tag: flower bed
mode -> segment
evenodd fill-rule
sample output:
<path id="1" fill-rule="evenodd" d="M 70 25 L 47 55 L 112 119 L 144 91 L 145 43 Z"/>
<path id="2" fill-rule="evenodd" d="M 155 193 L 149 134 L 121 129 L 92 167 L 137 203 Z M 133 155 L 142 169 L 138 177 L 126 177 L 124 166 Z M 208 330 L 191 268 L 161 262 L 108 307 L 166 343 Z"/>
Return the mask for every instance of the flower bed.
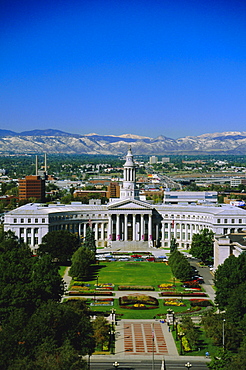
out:
<path id="1" fill-rule="evenodd" d="M 121 308 L 144 309 L 155 308 L 158 308 L 159 304 L 157 299 L 153 297 L 145 295 L 137 294 L 136 295 L 132 295 L 124 296 L 119 298 L 119 303 Z"/>
<path id="2" fill-rule="evenodd" d="M 110 283 L 99 283 L 94 285 L 96 290 L 101 290 L 110 291 L 114 290 L 114 284 Z"/>
<path id="3" fill-rule="evenodd" d="M 95 291 L 97 292 L 91 291 L 88 292 L 84 291 L 69 291 L 68 294 L 70 296 L 96 296 L 94 295 L 98 296 L 101 295 L 112 296 L 113 294 L 113 292 L 109 291 Z"/>
<path id="4" fill-rule="evenodd" d="M 186 288 L 200 288 L 200 284 L 196 281 L 186 281 L 182 283 L 182 286 Z"/>
<path id="5" fill-rule="evenodd" d="M 139 285 L 132 286 L 124 285 L 120 285 L 119 287 L 118 285 L 118 290 L 138 290 L 136 291 L 147 290 L 153 291 L 156 289 L 152 286 L 137 286 Z"/>
<path id="6" fill-rule="evenodd" d="M 163 301 L 164 306 L 178 306 L 178 307 L 182 306 L 186 306 L 185 303 L 179 300 L 175 299 L 167 299 Z"/>
<path id="7" fill-rule="evenodd" d="M 89 291 L 91 290 L 90 287 L 85 286 L 73 285 L 71 288 L 71 290 L 76 291 L 74 290 L 79 291 Z"/>
<path id="8" fill-rule="evenodd" d="M 191 308 L 192 307 L 206 307 L 214 305 L 211 302 L 211 301 L 204 299 L 190 299 Z"/>
<path id="9" fill-rule="evenodd" d="M 175 287 L 175 285 L 171 284 L 163 284 L 165 283 L 158 285 L 159 288 L 163 290 L 170 289 L 174 289 Z"/>
<path id="10" fill-rule="evenodd" d="M 163 296 L 171 296 L 188 297 L 193 297 L 191 296 L 198 297 L 207 297 L 206 293 L 202 292 L 196 292 L 192 291 L 188 292 L 179 292 L 171 291 L 173 292 L 168 291 L 166 292 L 161 292 L 160 295 Z"/>
<path id="11" fill-rule="evenodd" d="M 154 306 L 150 306 L 143 304 L 133 304 L 135 305 L 131 305 L 125 306 L 127 305 L 121 306 L 120 307 L 120 308 L 129 309 L 139 309 L 137 310 L 141 309 L 139 310 L 144 309 L 154 309 L 159 307 L 158 305 Z"/>
<path id="12" fill-rule="evenodd" d="M 107 298 L 103 299 L 97 299 L 97 300 L 90 303 L 90 306 L 113 306 L 113 299 L 111 298 Z"/>
<path id="13" fill-rule="evenodd" d="M 81 281 L 74 281 L 73 284 L 74 286 L 89 287 L 90 287 L 90 284 L 79 282 Z"/>

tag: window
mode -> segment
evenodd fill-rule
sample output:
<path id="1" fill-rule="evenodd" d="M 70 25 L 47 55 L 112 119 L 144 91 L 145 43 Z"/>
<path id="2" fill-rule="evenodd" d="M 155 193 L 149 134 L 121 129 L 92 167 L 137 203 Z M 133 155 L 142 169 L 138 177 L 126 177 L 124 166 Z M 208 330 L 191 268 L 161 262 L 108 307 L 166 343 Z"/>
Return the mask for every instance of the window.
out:
<path id="1" fill-rule="evenodd" d="M 242 219 L 237 220 L 240 222 L 238 223 L 242 223 Z"/>
<path id="2" fill-rule="evenodd" d="M 15 217 L 14 222 L 15 223 L 17 223 L 17 219 Z"/>
<path id="3" fill-rule="evenodd" d="M 27 244 L 30 245 L 31 243 L 31 237 L 27 237 Z"/>
<path id="4" fill-rule="evenodd" d="M 21 219 L 21 223 L 24 223 L 24 219 Z"/>
<path id="5" fill-rule="evenodd" d="M 24 234 L 24 228 L 20 228 L 20 233 L 23 234 Z"/>
<path id="6" fill-rule="evenodd" d="M 235 219 L 230 220 L 233 222 L 231 223 L 235 223 Z"/>
<path id="7" fill-rule="evenodd" d="M 224 219 L 224 223 L 227 223 L 227 219 Z"/>
<path id="8" fill-rule="evenodd" d="M 224 228 L 224 234 L 228 234 L 228 229 L 226 228 Z"/>
<path id="9" fill-rule="evenodd" d="M 38 237 L 34 237 L 34 244 L 37 245 L 38 243 Z"/>
<path id="10" fill-rule="evenodd" d="M 220 223 L 222 221 L 219 219 L 217 219 L 217 223 Z"/>
<path id="11" fill-rule="evenodd" d="M 31 219 L 29 217 L 28 219 L 28 223 L 31 223 Z"/>
<path id="12" fill-rule="evenodd" d="M 38 234 L 38 230 L 40 229 L 36 228 L 34 230 L 34 234 Z"/>
<path id="13" fill-rule="evenodd" d="M 43 217 L 42 219 L 42 223 L 45 223 L 45 219 Z"/>
<path id="14" fill-rule="evenodd" d="M 36 217 L 35 219 L 35 223 L 38 223 L 38 219 Z"/>
<path id="15" fill-rule="evenodd" d="M 31 233 L 31 228 L 27 228 L 27 232 L 28 234 Z"/>
<path id="16" fill-rule="evenodd" d="M 187 225 L 188 230 L 190 230 L 190 224 Z"/>

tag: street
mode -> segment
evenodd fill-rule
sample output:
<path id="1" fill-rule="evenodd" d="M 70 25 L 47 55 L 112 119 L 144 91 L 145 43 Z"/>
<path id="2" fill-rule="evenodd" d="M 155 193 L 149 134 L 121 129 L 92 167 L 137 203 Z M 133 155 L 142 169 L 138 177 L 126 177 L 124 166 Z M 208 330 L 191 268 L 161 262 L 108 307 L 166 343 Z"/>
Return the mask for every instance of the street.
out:
<path id="1" fill-rule="evenodd" d="M 92 370 L 112 370 L 116 369 L 121 370 L 162 370 L 162 360 L 156 360 L 154 363 L 154 368 L 151 360 L 130 360 L 132 361 L 126 360 L 118 361 L 119 365 L 118 367 L 114 367 L 113 364 L 116 360 L 109 361 L 110 360 L 105 361 L 101 360 L 101 362 L 97 361 L 92 361 L 90 368 Z M 175 360 L 171 360 L 165 359 L 165 365 L 164 370 L 187 369 L 185 365 L 188 361 L 188 360 L 179 359 Z M 197 361 L 193 362 L 189 361 L 192 365 L 192 370 L 202 370 L 208 369 L 205 363 Z"/>

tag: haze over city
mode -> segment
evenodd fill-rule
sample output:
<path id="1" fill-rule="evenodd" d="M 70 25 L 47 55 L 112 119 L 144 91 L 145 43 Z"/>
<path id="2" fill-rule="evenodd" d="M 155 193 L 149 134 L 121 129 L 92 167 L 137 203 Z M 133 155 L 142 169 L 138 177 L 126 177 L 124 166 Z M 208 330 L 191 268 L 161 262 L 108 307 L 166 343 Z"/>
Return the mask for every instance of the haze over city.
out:
<path id="1" fill-rule="evenodd" d="M 163 135 L 174 138 L 198 135 L 210 132 L 245 131 L 246 55 L 246 6 L 244 1 L 209 1 L 191 0 L 159 1 L 155 0 L 117 1 L 106 0 L 74 1 L 16 1 L 11 0 L 1 2 L 0 9 L 0 56 L 0 128 L 20 132 L 26 130 L 54 128 L 72 133 L 87 134 L 93 132 L 103 135 L 119 135 L 127 133 L 152 137 Z"/>

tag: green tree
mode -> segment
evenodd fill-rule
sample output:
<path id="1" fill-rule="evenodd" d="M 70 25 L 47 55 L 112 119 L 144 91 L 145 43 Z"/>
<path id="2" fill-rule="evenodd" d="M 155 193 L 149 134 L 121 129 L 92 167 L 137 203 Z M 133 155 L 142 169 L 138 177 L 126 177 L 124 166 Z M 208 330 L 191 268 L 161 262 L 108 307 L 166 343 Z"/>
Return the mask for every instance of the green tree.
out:
<path id="1" fill-rule="evenodd" d="M 90 270 L 90 266 L 95 260 L 95 256 L 94 252 L 83 246 L 76 251 L 75 252 L 72 257 L 72 263 L 71 267 L 69 271 L 69 275 L 74 278 L 84 278 L 88 276 Z"/>
<path id="2" fill-rule="evenodd" d="M 222 265 L 219 265 L 217 271 L 216 269 L 214 281 L 216 289 L 216 294 L 215 301 L 218 305 L 221 310 L 225 308 L 228 304 L 228 301 L 233 291 L 238 287 L 241 282 L 245 281 L 245 276 L 246 270 L 245 259 L 246 255 L 244 253 L 237 257 L 232 255 L 227 258 Z"/>
<path id="3" fill-rule="evenodd" d="M 26 246 L 19 246 L 17 243 L 17 247 L 0 253 L 0 316 L 2 319 L 8 315 L 14 308 L 24 308 L 28 312 L 33 312 L 33 305 L 34 307 L 32 292 L 32 276 L 33 258 L 30 249 Z"/>
<path id="4" fill-rule="evenodd" d="M 102 351 L 103 348 L 103 345 L 108 345 L 109 344 L 110 336 L 110 325 L 106 319 L 102 316 L 97 316 L 95 320 L 93 322 L 94 336 L 96 341 L 96 345 L 98 345 Z"/>
<path id="5" fill-rule="evenodd" d="M 73 197 L 70 193 L 65 195 L 61 198 L 61 203 L 64 204 L 70 204 L 73 199 Z"/>
<path id="6" fill-rule="evenodd" d="M 198 345 L 199 341 L 199 334 L 197 329 L 191 318 L 192 317 L 187 316 L 182 318 L 182 324 L 181 322 L 182 331 L 184 332 L 187 339 L 189 343 L 190 347 L 196 349 Z"/>
<path id="7" fill-rule="evenodd" d="M 209 369 L 214 370 L 226 370 L 224 369 L 231 370 L 235 368 L 231 367 L 232 356 L 231 352 L 223 350 L 219 349 L 221 350 L 218 350 L 215 356 L 214 355 L 210 363 L 208 363 L 208 365 Z"/>
<path id="8" fill-rule="evenodd" d="M 92 325 L 89 319 L 88 315 L 79 313 L 73 310 L 70 306 L 50 301 L 43 304 L 30 316 L 19 310 L 12 313 L 9 320 L 3 323 L 0 333 L 0 350 L 3 355 L 0 359 L 0 369 L 21 369 L 21 364 L 28 364 L 28 360 L 33 364 L 33 368 L 50 369 L 83 369 L 85 365 L 80 363 L 78 355 L 92 354 L 95 346 Z M 29 366 L 25 368 L 31 369 Z"/>
<path id="9" fill-rule="evenodd" d="M 89 249 L 90 250 L 94 253 L 96 253 L 96 248 L 95 237 L 91 227 L 88 227 L 86 230 L 86 235 L 83 244 L 84 247 Z"/>
<path id="10" fill-rule="evenodd" d="M 80 243 L 79 239 L 73 234 L 66 230 L 61 230 L 57 231 L 53 231 L 49 232 L 44 236 L 42 240 L 42 244 L 39 246 L 38 253 L 40 255 L 46 254 L 50 254 L 53 260 L 58 260 L 60 264 L 66 264 L 70 261 L 73 254 L 79 247 Z"/>
<path id="11" fill-rule="evenodd" d="M 193 234 L 191 247 L 190 252 L 193 256 L 200 259 L 205 263 L 209 263 L 212 261 L 213 253 L 213 239 L 214 233 L 210 230 L 206 228 L 202 230 L 201 231 L 201 232 L 197 234 Z"/>
<path id="12" fill-rule="evenodd" d="M 53 263 L 50 255 L 44 255 L 39 258 L 37 258 L 35 262 L 33 267 L 32 278 L 32 283 L 33 295 L 36 302 L 36 306 L 38 306 L 43 302 L 45 302 L 51 299 L 58 302 L 60 301 L 64 293 L 64 283 L 58 271 L 59 270 L 59 266 Z"/>
<path id="13" fill-rule="evenodd" d="M 178 247 L 178 244 L 175 238 L 173 238 L 171 239 L 170 248 L 170 253 L 172 253 L 176 251 Z"/>
<path id="14" fill-rule="evenodd" d="M 180 252 L 176 250 L 170 255 L 169 260 L 169 264 L 171 268 L 173 275 L 177 278 L 183 281 L 188 280 L 192 277 L 192 269 L 188 261 L 181 252 Z"/>

